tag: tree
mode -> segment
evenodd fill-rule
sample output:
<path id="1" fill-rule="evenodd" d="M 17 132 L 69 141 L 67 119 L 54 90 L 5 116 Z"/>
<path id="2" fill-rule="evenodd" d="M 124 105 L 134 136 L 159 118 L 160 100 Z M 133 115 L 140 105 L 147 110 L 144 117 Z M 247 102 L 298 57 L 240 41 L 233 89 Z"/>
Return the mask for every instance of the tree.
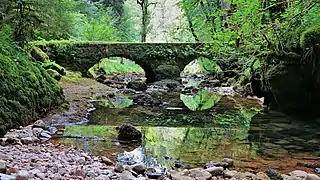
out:
<path id="1" fill-rule="evenodd" d="M 137 0 L 137 4 L 140 5 L 142 13 L 142 18 L 141 35 L 141 42 L 146 42 L 147 32 L 148 26 L 150 22 L 150 15 L 148 11 L 148 7 L 151 5 L 157 4 L 155 3 L 150 3 L 149 0 Z"/>

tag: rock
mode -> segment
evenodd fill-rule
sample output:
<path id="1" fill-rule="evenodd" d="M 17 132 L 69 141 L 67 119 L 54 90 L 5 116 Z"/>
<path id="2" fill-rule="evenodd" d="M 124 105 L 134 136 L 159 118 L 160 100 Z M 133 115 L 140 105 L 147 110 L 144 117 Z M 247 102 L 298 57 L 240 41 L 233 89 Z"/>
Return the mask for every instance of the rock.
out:
<path id="1" fill-rule="evenodd" d="M 18 172 L 16 178 L 18 180 L 28 180 L 29 178 L 29 172 L 25 170 L 22 170 Z"/>
<path id="2" fill-rule="evenodd" d="M 114 162 L 108 158 L 104 156 L 102 156 L 101 159 L 102 162 L 109 166 L 112 165 L 114 165 Z"/>
<path id="3" fill-rule="evenodd" d="M 234 171 L 226 170 L 224 172 L 224 177 L 229 178 L 231 178 L 235 176 L 237 172 L 238 171 Z"/>
<path id="4" fill-rule="evenodd" d="M 170 171 L 172 180 L 195 180 L 195 178 L 188 176 L 184 174 L 183 173 L 183 172 Z"/>
<path id="5" fill-rule="evenodd" d="M 98 180 L 109 180 L 110 178 L 106 175 L 100 175 L 94 179 Z"/>
<path id="6" fill-rule="evenodd" d="M 33 136 L 34 137 L 29 137 L 21 138 L 21 142 L 24 144 L 28 145 L 29 144 L 36 143 L 40 141 L 38 138 Z"/>
<path id="7" fill-rule="evenodd" d="M 319 174 L 320 174 L 320 168 L 315 168 L 315 172 Z"/>
<path id="8" fill-rule="evenodd" d="M 86 172 L 84 170 L 80 169 L 76 169 L 73 174 L 74 176 L 85 177 L 86 176 Z"/>
<path id="9" fill-rule="evenodd" d="M 85 157 L 77 157 L 76 159 L 76 163 L 81 165 L 85 164 L 86 160 L 85 161 Z"/>
<path id="10" fill-rule="evenodd" d="M 222 175 L 224 170 L 224 168 L 222 167 L 212 167 L 205 169 L 205 170 L 210 173 L 214 176 L 218 175 Z"/>
<path id="11" fill-rule="evenodd" d="M 263 172 L 258 172 L 256 175 L 256 180 L 270 180 L 270 179 L 267 174 L 266 174 Z"/>
<path id="12" fill-rule="evenodd" d="M 124 171 L 125 169 L 124 165 L 121 163 L 116 163 L 115 167 L 114 171 L 115 169 L 115 172 L 119 172 L 120 173 Z"/>
<path id="13" fill-rule="evenodd" d="M 256 175 L 252 173 L 248 172 L 243 173 L 239 172 L 237 173 L 236 174 L 234 178 L 236 179 L 240 179 L 243 180 L 241 179 L 255 180 L 256 179 Z"/>
<path id="14" fill-rule="evenodd" d="M 49 56 L 38 47 L 33 46 L 30 52 L 32 57 L 37 61 L 44 62 L 50 61 L 50 60 Z"/>
<path id="15" fill-rule="evenodd" d="M 9 175 L 4 174 L 0 173 L 0 179 L 3 180 L 14 180 L 17 178 L 15 176 Z"/>
<path id="16" fill-rule="evenodd" d="M 229 158 L 224 158 L 223 161 L 224 162 L 228 164 L 227 168 L 228 167 L 232 167 L 234 164 L 233 159 Z"/>
<path id="17" fill-rule="evenodd" d="M 174 165 L 175 168 L 179 168 L 183 167 L 183 163 L 181 161 L 177 160 L 175 160 Z"/>
<path id="18" fill-rule="evenodd" d="M 58 174 L 54 174 L 53 179 L 54 180 L 60 180 L 64 179 L 61 175 L 57 173 Z"/>
<path id="19" fill-rule="evenodd" d="M 46 130 L 50 129 L 49 128 L 48 124 L 47 126 L 46 123 L 43 122 L 45 121 L 39 120 L 34 123 L 33 124 L 33 128 L 40 128 Z"/>
<path id="20" fill-rule="evenodd" d="M 146 169 L 145 165 L 143 163 L 139 163 L 134 165 L 133 164 L 132 170 L 138 174 L 144 174 L 144 173 Z"/>
<path id="21" fill-rule="evenodd" d="M 159 65 L 155 70 L 156 78 L 157 80 L 172 79 L 180 77 L 180 68 L 178 66 L 174 65 Z"/>
<path id="22" fill-rule="evenodd" d="M 320 177 L 314 174 L 307 174 L 307 176 L 306 180 L 320 180 Z"/>
<path id="23" fill-rule="evenodd" d="M 45 177 L 46 177 L 44 173 L 39 172 L 39 173 L 36 174 L 36 178 L 37 177 L 41 179 L 45 179 Z"/>
<path id="24" fill-rule="evenodd" d="M 212 161 L 208 163 L 206 163 L 205 168 L 216 167 L 222 167 L 226 168 L 230 166 L 229 165 L 227 162 L 220 162 Z"/>
<path id="25" fill-rule="evenodd" d="M 40 137 L 42 138 L 51 139 L 51 137 L 50 132 L 46 132 L 44 131 L 40 133 Z"/>
<path id="26" fill-rule="evenodd" d="M 137 141 L 141 141 L 142 135 L 140 131 L 135 128 L 135 127 L 130 124 L 126 124 L 122 125 L 122 126 L 118 128 L 118 140 L 125 141 L 131 141 L 135 140 Z"/>
<path id="27" fill-rule="evenodd" d="M 298 177 L 304 179 L 306 178 L 308 173 L 304 171 L 298 170 L 296 170 L 289 173 L 290 176 Z"/>
<path id="28" fill-rule="evenodd" d="M 188 170 L 190 171 L 190 177 L 194 177 L 196 179 L 202 178 L 206 180 L 207 180 L 211 179 L 212 175 L 208 172 L 201 168 L 194 168 L 196 169 L 192 169 Z"/>
<path id="29" fill-rule="evenodd" d="M 34 135 L 37 137 L 40 137 L 40 135 L 43 130 L 42 128 L 33 128 L 32 130 Z"/>
<path id="30" fill-rule="evenodd" d="M 143 91 L 147 90 L 147 86 L 145 82 L 143 81 L 132 81 L 127 84 L 127 88 L 133 89 L 137 91 Z"/>
<path id="31" fill-rule="evenodd" d="M 1 173 L 5 174 L 6 172 L 6 165 L 5 161 L 0 160 L 0 173 Z"/>
<path id="32" fill-rule="evenodd" d="M 270 177 L 272 179 L 281 179 L 281 174 L 276 171 L 276 170 L 270 168 L 268 169 L 267 169 L 265 173 L 269 176 L 267 177 Z"/>
<path id="33" fill-rule="evenodd" d="M 128 171 L 125 171 L 121 173 L 120 176 L 120 180 L 136 180 L 136 177 L 132 175 L 132 173 Z"/>
<path id="34" fill-rule="evenodd" d="M 157 81 L 151 84 L 157 86 L 161 86 L 166 87 L 170 89 L 177 89 L 180 85 L 181 87 L 181 83 L 175 80 L 169 79 L 164 79 L 166 80 Z"/>
<path id="35" fill-rule="evenodd" d="M 162 103 L 161 102 L 158 98 L 151 96 L 153 95 L 142 93 L 144 94 L 136 94 L 129 97 L 134 100 L 133 101 L 133 102 L 138 105 L 145 106 L 158 106 Z"/>

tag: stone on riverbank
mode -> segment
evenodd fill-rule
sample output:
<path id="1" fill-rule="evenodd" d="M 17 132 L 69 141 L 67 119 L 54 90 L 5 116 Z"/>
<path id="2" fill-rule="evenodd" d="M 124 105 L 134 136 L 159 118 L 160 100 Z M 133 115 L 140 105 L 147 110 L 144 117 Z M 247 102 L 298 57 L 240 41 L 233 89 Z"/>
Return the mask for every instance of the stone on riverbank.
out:
<path id="1" fill-rule="evenodd" d="M 121 126 L 118 129 L 118 140 L 123 141 L 141 141 L 142 135 L 140 131 L 135 128 L 135 127 L 130 124 L 125 124 Z"/>

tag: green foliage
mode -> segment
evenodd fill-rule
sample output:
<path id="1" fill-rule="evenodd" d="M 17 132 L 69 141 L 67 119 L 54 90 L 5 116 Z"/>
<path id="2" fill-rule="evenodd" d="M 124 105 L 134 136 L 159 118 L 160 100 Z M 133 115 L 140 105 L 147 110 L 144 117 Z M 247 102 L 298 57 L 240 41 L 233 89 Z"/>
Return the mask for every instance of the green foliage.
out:
<path id="1" fill-rule="evenodd" d="M 316 45 L 320 46 L 320 26 L 315 26 L 313 27 L 312 27 L 303 32 L 300 39 L 300 43 L 301 47 L 305 48 L 309 48 Z"/>
<path id="2" fill-rule="evenodd" d="M 66 75 L 65 68 L 63 68 L 63 67 L 59 65 L 54 62 L 44 62 L 43 64 L 42 62 L 42 67 L 45 69 L 50 69 L 54 70 L 61 75 Z"/>
<path id="3" fill-rule="evenodd" d="M 42 68 L 40 64 L 30 62 L 19 50 L 14 42 L 10 37 L 11 33 L 7 27 L 1 27 L 0 32 L 0 41 L 3 46 L 0 47 L 0 135 L 10 128 L 17 127 L 21 125 L 26 125 L 30 123 L 49 109 L 62 103 L 64 98 L 62 89 L 52 77 Z"/>
<path id="4" fill-rule="evenodd" d="M 39 64 L 31 63 L 22 55 L 17 56 L 15 59 L 0 54 L 0 97 L 1 101 L 0 106 L 0 133 L 2 133 L 9 128 L 16 127 L 20 125 L 26 125 L 34 120 L 48 109 L 60 104 L 63 100 L 63 92 L 61 88 L 57 83 Z"/>
<path id="5" fill-rule="evenodd" d="M 13 56 L 15 53 L 17 49 L 16 45 L 15 47 L 15 42 L 13 41 L 11 36 L 12 32 L 12 29 L 7 25 L 1 25 L 0 23 L 0 54 L 7 56 Z"/>
<path id="6" fill-rule="evenodd" d="M 3 22 L 5 22 L 12 26 L 14 30 L 13 35 L 14 39 L 19 42 L 20 45 L 24 45 L 28 41 L 39 39 L 61 39 L 63 38 L 68 39 L 73 33 L 73 27 L 75 20 L 74 11 L 73 11 L 77 1 L 71 0 L 62 0 L 58 1 L 44 0 L 41 1 L 37 0 L 32 0 L 16 1 L 7 0 L 3 0 L 0 4 L 0 12 L 3 16 Z M 19 2 L 21 6 L 18 6 Z"/>
<path id="7" fill-rule="evenodd" d="M 111 18 L 111 16 L 107 14 L 110 12 L 101 10 L 95 14 L 91 17 L 86 16 L 82 17 L 82 20 L 78 23 L 82 23 L 81 24 L 78 28 L 79 33 L 76 38 L 80 40 L 91 41 L 117 41 L 120 39 L 117 35 L 117 31 L 114 25 L 115 24 L 115 20 Z"/>
<path id="8" fill-rule="evenodd" d="M 120 27 L 120 31 L 121 41 L 126 42 L 136 42 L 140 41 L 140 37 L 139 37 L 141 29 L 140 27 L 136 27 L 135 25 L 136 23 L 134 17 L 137 17 L 139 12 L 138 9 L 134 8 L 135 7 L 131 5 L 126 2 L 124 5 L 124 12 L 123 21 Z"/>
<path id="9" fill-rule="evenodd" d="M 133 100 L 132 100 L 121 94 L 116 94 L 112 97 L 100 98 L 98 96 L 99 102 L 100 100 L 99 105 L 100 105 L 104 107 L 111 108 L 124 108 L 129 107 L 133 105 Z"/>
<path id="10" fill-rule="evenodd" d="M 195 60 L 190 63 L 184 68 L 183 73 L 194 74 L 210 74 L 214 73 L 214 74 L 223 72 L 222 71 L 222 69 L 213 61 L 202 57 Z"/>
<path id="11" fill-rule="evenodd" d="M 107 75 L 121 73 L 133 73 L 144 74 L 144 70 L 138 65 L 132 61 L 124 58 L 123 57 L 121 61 L 121 58 L 113 57 L 111 58 L 107 58 L 103 59 L 98 63 L 91 68 L 88 71 L 92 77 L 97 77 L 98 75 L 105 74 Z"/>
<path id="12" fill-rule="evenodd" d="M 180 98 L 183 102 L 189 109 L 193 111 L 210 109 L 211 108 L 218 102 L 220 101 L 221 95 L 215 94 L 206 90 L 202 90 L 197 93 L 198 94 L 192 95 L 188 95 L 180 94 Z"/>

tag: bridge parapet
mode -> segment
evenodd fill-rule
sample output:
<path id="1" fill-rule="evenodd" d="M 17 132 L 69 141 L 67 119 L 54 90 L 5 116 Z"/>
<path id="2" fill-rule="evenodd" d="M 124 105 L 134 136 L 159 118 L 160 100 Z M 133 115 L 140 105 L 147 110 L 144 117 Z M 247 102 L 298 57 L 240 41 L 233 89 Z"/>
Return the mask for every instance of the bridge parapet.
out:
<path id="1" fill-rule="evenodd" d="M 137 63 L 145 70 L 146 76 L 148 81 L 153 81 L 168 78 L 161 75 L 163 74 L 162 69 L 165 67 L 171 67 L 180 71 L 171 75 L 167 74 L 170 78 L 175 78 L 183 69 L 188 63 L 202 55 L 203 50 L 206 44 L 204 43 L 130 43 L 118 42 L 114 43 L 104 42 L 76 42 L 54 41 L 53 42 L 39 43 L 35 43 L 34 46 L 36 46 L 43 50 L 49 57 L 57 63 L 66 68 L 75 71 L 80 71 L 85 77 L 89 68 L 90 68 L 104 58 L 113 57 L 125 57 Z"/>

